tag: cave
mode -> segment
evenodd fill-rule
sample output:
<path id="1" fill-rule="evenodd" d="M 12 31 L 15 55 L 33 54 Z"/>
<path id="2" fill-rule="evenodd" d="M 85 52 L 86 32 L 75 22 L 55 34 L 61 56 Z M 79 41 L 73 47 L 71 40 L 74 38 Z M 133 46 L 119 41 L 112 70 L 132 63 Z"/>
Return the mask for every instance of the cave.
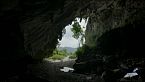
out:
<path id="1" fill-rule="evenodd" d="M 45 74 L 46 68 L 47 63 L 43 62 L 43 58 L 50 56 L 53 51 L 56 47 L 58 43 L 58 39 L 61 39 L 62 37 L 64 27 L 71 23 L 76 17 L 88 19 L 89 18 L 85 33 L 85 45 L 83 46 L 84 50 L 83 54 L 78 56 L 75 64 L 73 65 L 75 70 L 74 74 L 58 77 L 59 80 L 61 78 L 63 82 L 70 82 L 74 81 L 79 82 L 85 81 L 86 82 L 93 82 L 91 78 L 93 77 L 98 78 L 94 81 L 101 82 L 126 82 L 126 80 L 120 80 L 127 72 L 122 71 L 122 69 L 130 68 L 130 70 L 137 67 L 140 68 L 139 73 L 140 75 L 137 82 L 144 82 L 144 50 L 145 42 L 144 38 L 145 34 L 145 5 L 144 7 L 145 1 L 143 0 L 134 1 L 130 0 L 55 0 L 51 1 L 47 0 L 0 0 L 0 23 L 1 31 L 0 29 L 1 41 L 0 69 L 0 81 L 5 82 L 24 82 L 28 81 L 53 82 L 58 82 L 56 77 L 55 81 L 51 81 L 51 76 Z M 88 75 L 92 75 L 92 77 L 89 76 L 85 79 L 82 78 Z M 44 72 L 41 74 L 37 68 Z M 69 80 L 65 77 L 68 76 Z M 30 72 L 33 71 L 38 73 Z"/>

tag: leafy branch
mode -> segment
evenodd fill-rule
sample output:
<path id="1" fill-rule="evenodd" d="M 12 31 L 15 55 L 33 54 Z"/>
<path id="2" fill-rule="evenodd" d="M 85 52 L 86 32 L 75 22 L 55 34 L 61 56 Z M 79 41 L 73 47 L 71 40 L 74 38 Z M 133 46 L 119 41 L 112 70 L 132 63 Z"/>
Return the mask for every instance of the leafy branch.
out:
<path id="1" fill-rule="evenodd" d="M 75 20 L 73 26 L 72 24 L 73 28 L 71 28 L 71 31 L 74 33 L 73 36 L 75 39 L 79 39 L 81 36 L 81 42 L 83 45 L 83 39 L 85 35 L 84 36 L 83 29 L 82 30 L 81 26 L 77 20 Z"/>

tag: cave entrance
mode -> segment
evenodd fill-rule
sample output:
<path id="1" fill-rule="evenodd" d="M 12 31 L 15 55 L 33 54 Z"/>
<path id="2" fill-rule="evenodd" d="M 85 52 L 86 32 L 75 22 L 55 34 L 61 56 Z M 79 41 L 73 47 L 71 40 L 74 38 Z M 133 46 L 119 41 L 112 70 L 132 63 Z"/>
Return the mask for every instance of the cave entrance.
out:
<path id="1" fill-rule="evenodd" d="M 74 70 L 73 67 L 74 64 L 76 59 L 77 59 L 76 51 L 85 44 L 85 32 L 88 20 L 88 17 L 87 19 L 81 18 L 83 19 L 79 18 L 75 18 L 74 22 L 73 20 L 72 23 L 66 26 L 62 31 L 62 38 L 60 41 L 58 38 L 58 43 L 52 54 L 53 55 L 48 58 L 44 58 L 48 61 L 54 64 L 56 67 L 57 68 L 61 71 L 66 72 L 72 72 Z"/>

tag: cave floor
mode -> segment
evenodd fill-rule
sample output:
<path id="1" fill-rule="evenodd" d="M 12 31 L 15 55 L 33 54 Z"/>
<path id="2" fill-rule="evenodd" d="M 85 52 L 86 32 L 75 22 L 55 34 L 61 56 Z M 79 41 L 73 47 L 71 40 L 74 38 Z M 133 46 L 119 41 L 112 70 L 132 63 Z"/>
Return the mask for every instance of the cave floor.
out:
<path id="1" fill-rule="evenodd" d="M 75 60 L 68 61 L 62 62 L 52 62 L 45 60 L 44 61 L 38 64 L 32 64 L 28 66 L 29 72 L 29 74 L 32 74 L 33 76 L 47 80 L 49 82 L 97 82 L 95 81 L 99 82 L 103 82 L 103 81 L 100 77 L 92 75 L 88 75 L 78 74 L 70 72 L 64 72 L 60 71 L 60 68 L 63 67 L 68 67 L 72 68 L 74 63 L 75 63 Z"/>

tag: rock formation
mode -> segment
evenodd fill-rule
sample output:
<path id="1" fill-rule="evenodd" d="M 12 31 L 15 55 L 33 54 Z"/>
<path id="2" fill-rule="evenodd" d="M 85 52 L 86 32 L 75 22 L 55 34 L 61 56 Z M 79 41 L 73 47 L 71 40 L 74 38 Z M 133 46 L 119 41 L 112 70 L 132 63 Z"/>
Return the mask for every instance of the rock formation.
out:
<path id="1" fill-rule="evenodd" d="M 12 76 L 16 74 L 20 74 L 25 66 L 26 65 L 33 59 L 36 60 L 40 60 L 45 57 L 50 55 L 56 46 L 58 39 L 62 39 L 62 31 L 64 27 L 72 22 L 76 17 L 85 18 L 89 17 L 89 21 L 87 26 L 86 35 L 86 45 L 90 48 L 95 47 L 88 53 L 97 54 L 116 54 L 120 54 L 122 48 L 126 45 L 124 41 L 128 42 L 130 47 L 123 48 L 127 54 L 126 48 L 131 52 L 132 50 L 136 50 L 135 55 L 137 54 L 137 51 L 141 51 L 140 54 L 144 51 L 142 48 L 133 48 L 129 49 L 133 45 L 140 47 L 135 43 L 144 44 L 143 40 L 144 32 L 144 26 L 140 26 L 145 24 L 144 18 L 145 10 L 145 1 L 143 0 L 134 1 L 130 0 L 73 0 L 54 0 L 52 1 L 46 0 L 1 0 L 0 2 L 0 25 L 1 29 L 0 33 L 1 37 L 1 53 L 0 57 L 1 73 L 4 77 Z M 134 40 L 134 37 L 139 40 L 136 40 L 130 43 L 131 40 Z M 120 38 L 123 45 L 116 42 L 120 42 Z M 115 28 L 121 29 L 121 33 L 120 30 L 115 30 Z M 107 43 L 108 39 L 112 43 Z M 93 52 L 97 49 L 97 53 Z M 27 59 L 31 60 L 28 63 L 27 60 Z M 129 29 L 124 31 L 123 29 Z M 114 34 L 118 34 L 115 37 Z M 108 38 L 102 38 L 106 36 Z M 83 58 L 79 57 L 79 58 L 83 60 Z M 23 66 L 17 66 L 21 64 Z M 137 33 L 137 35 L 132 33 Z M 125 36 L 128 38 L 123 37 Z M 88 55 L 90 54 L 85 53 Z"/>

